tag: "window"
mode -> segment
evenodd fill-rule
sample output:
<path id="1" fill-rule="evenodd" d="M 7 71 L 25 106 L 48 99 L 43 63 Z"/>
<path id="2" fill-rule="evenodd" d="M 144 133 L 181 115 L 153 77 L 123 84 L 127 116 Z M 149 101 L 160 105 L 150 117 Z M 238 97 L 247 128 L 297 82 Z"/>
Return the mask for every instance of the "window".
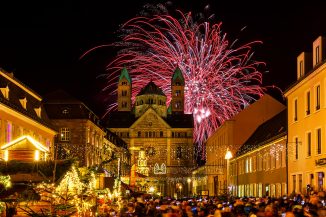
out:
<path id="1" fill-rule="evenodd" d="M 292 175 L 292 179 L 293 183 L 292 190 L 294 192 L 296 192 L 296 175 Z"/>
<path id="2" fill-rule="evenodd" d="M 40 119 L 41 115 L 41 107 L 37 107 L 39 108 L 34 108 L 35 112 Z"/>
<path id="3" fill-rule="evenodd" d="M 122 102 L 122 108 L 127 108 L 127 102 L 123 101 Z"/>
<path id="4" fill-rule="evenodd" d="M 298 188 L 299 192 L 302 192 L 303 191 L 302 186 L 302 174 L 299 174 L 298 177 L 298 181 L 299 187 L 298 185 L 299 189 Z"/>
<path id="5" fill-rule="evenodd" d="M 319 110 L 320 108 L 320 86 L 319 84 L 316 88 L 316 110 Z"/>
<path id="6" fill-rule="evenodd" d="M 11 122 L 7 122 L 6 135 L 6 142 L 10 142 L 12 139 L 12 123 Z"/>
<path id="7" fill-rule="evenodd" d="M 60 131 L 60 135 L 61 141 L 70 141 L 70 129 L 68 128 L 61 128 Z"/>
<path id="8" fill-rule="evenodd" d="M 321 128 L 317 129 L 317 139 L 316 137 L 317 145 L 317 154 L 321 154 L 321 129 L 319 129 Z"/>
<path id="9" fill-rule="evenodd" d="M 138 131 L 138 136 L 140 139 L 141 135 L 141 131 Z"/>
<path id="10" fill-rule="evenodd" d="M 299 69 L 300 77 L 302 77 L 304 73 L 303 68 L 303 61 L 301 60 L 299 64 Z"/>
<path id="11" fill-rule="evenodd" d="M 320 58 L 319 51 L 319 46 L 316 46 L 315 51 L 316 58 L 315 61 L 316 61 L 315 64 L 317 65 L 319 62 L 319 56 Z"/>
<path id="12" fill-rule="evenodd" d="M 298 146 L 299 144 L 298 143 L 298 139 L 296 136 L 295 141 L 295 159 L 298 160 L 298 151 L 299 153 L 298 148 L 299 148 Z"/>
<path id="13" fill-rule="evenodd" d="M 294 102 L 294 121 L 297 121 L 298 120 L 297 115 L 297 111 L 298 107 L 296 106 L 298 106 L 297 102 L 297 98 Z"/>
<path id="14" fill-rule="evenodd" d="M 160 131 L 160 137 L 163 137 L 163 131 Z"/>
<path id="15" fill-rule="evenodd" d="M 8 101 L 9 97 L 9 87 L 8 86 L 4 88 L 0 88 L 0 90 L 2 93 L 5 99 L 6 98 Z"/>
<path id="16" fill-rule="evenodd" d="M 310 92 L 311 91 L 307 92 L 307 97 L 306 95 L 307 99 L 306 97 L 306 103 L 307 107 L 306 110 L 306 114 L 309 115 L 310 113 Z"/>
<path id="17" fill-rule="evenodd" d="M 127 96 L 127 90 L 122 90 L 121 95 L 123 96 Z"/>
<path id="18" fill-rule="evenodd" d="M 181 103 L 182 102 L 179 101 L 175 102 L 175 108 L 179 109 L 180 107 L 181 109 Z"/>
<path id="19" fill-rule="evenodd" d="M 262 169 L 263 160 L 262 162 L 262 156 L 260 153 L 258 156 L 258 162 L 257 160 L 258 166 L 257 164 L 258 171 L 261 171 Z"/>
<path id="20" fill-rule="evenodd" d="M 23 108 L 26 109 L 27 100 L 26 97 L 22 99 L 19 99 L 20 102 Z"/>
<path id="21" fill-rule="evenodd" d="M 123 81 L 121 84 L 125 86 L 128 85 L 127 81 Z"/>
<path id="22" fill-rule="evenodd" d="M 180 147 L 177 147 L 176 152 L 176 157 L 177 159 L 181 159 L 182 157 L 182 147 L 178 146 Z"/>
<path id="23" fill-rule="evenodd" d="M 175 92 L 175 96 L 180 96 L 181 94 L 181 90 L 176 90 Z"/>
<path id="24" fill-rule="evenodd" d="M 307 156 L 310 157 L 311 155 L 311 133 L 309 133 L 311 132 L 307 133 Z"/>

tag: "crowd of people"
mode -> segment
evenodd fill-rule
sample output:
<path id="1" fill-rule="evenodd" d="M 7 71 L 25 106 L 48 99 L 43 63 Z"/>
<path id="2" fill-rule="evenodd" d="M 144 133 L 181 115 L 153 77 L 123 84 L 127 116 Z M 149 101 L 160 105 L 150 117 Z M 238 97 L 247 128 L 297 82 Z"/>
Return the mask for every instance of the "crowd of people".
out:
<path id="1" fill-rule="evenodd" d="M 306 217 L 326 217 L 326 205 L 325 207 L 326 198 L 321 197 L 316 194 L 304 197 L 298 194 L 290 198 L 286 197 L 278 198 L 265 197 L 261 198 L 248 197 L 240 198 L 229 198 L 228 201 L 220 199 L 216 197 L 196 198 L 170 199 L 171 198 L 143 199 L 142 197 L 126 199 L 120 199 L 116 202 L 119 204 L 118 209 L 109 208 L 105 210 L 104 215 L 106 217 L 189 217 Z"/>

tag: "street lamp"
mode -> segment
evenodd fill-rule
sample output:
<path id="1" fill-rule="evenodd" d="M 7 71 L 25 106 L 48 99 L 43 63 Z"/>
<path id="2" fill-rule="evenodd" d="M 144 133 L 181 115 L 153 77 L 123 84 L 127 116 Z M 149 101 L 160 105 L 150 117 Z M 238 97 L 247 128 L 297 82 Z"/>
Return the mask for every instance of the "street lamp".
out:
<path id="1" fill-rule="evenodd" d="M 229 149 L 228 147 L 225 155 L 225 159 L 227 160 L 226 176 L 226 180 L 227 194 L 227 200 L 229 200 L 229 185 L 228 187 L 229 183 L 229 161 L 233 156 L 230 150 Z"/>
<path id="2" fill-rule="evenodd" d="M 181 193 L 182 187 L 183 186 L 179 185 L 180 195 L 180 199 L 181 197 Z"/>
<path id="3" fill-rule="evenodd" d="M 190 178 L 187 179 L 188 185 L 188 198 L 191 194 L 191 190 L 190 186 L 191 180 Z"/>

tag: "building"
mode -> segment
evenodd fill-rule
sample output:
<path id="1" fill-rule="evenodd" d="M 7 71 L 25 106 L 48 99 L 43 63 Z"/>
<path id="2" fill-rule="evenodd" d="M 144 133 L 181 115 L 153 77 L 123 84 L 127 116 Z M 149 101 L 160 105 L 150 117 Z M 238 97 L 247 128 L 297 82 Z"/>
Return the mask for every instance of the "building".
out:
<path id="1" fill-rule="evenodd" d="M 303 51 L 297 58 L 297 81 L 286 90 L 284 94 L 287 100 L 288 108 L 288 175 L 289 193 L 295 192 L 306 193 L 307 189 L 316 191 L 325 190 L 326 156 L 326 142 L 325 138 L 326 126 L 326 71 L 325 54 L 326 50 L 325 37 L 320 36 L 312 43 L 312 54 Z"/>
<path id="2" fill-rule="evenodd" d="M 56 130 L 52 125 L 46 114 L 42 104 L 42 99 L 38 94 L 14 77 L 13 73 L 8 73 L 2 69 L 0 69 L 0 148 L 0 158 L 5 161 L 9 161 L 13 160 L 25 162 L 45 161 L 45 160 L 53 158 L 53 153 L 54 137 L 56 134 Z"/>
<path id="3" fill-rule="evenodd" d="M 266 93 L 264 96 L 245 108 L 232 118 L 226 121 L 210 136 L 206 142 L 206 163 L 204 167 L 204 174 L 200 173 L 203 177 L 194 177 L 194 190 L 197 194 L 203 190 L 209 191 L 210 196 L 222 195 L 227 193 L 227 161 L 225 158 L 226 151 L 228 149 L 234 154 L 248 139 L 260 125 L 274 116 L 287 107 Z M 200 180 L 200 183 L 197 183 L 196 179 Z"/>
<path id="4" fill-rule="evenodd" d="M 107 125 L 108 129 L 120 137 L 127 143 L 132 155 L 131 160 L 132 169 L 130 183 L 136 191 L 154 191 L 159 194 L 172 196 L 181 195 L 186 195 L 189 190 L 187 187 L 187 179 L 190 175 L 194 165 L 193 128 L 193 118 L 192 114 L 184 114 L 184 79 L 182 73 L 178 67 L 171 78 L 171 94 L 172 98 L 169 108 L 167 106 L 167 97 L 159 87 L 152 81 L 147 84 L 137 95 L 133 104 L 131 99 L 132 87 L 132 81 L 126 68 L 123 68 L 118 82 L 117 93 L 118 111 L 109 113 L 107 120 Z"/>
<path id="5" fill-rule="evenodd" d="M 44 106 L 49 117 L 53 125 L 57 128 L 59 133 L 56 137 L 56 151 L 55 155 L 56 159 L 61 159 L 74 158 L 78 159 L 80 167 L 89 167 L 100 164 L 104 161 L 109 161 L 113 156 L 117 157 L 117 148 L 120 147 L 127 153 L 126 144 L 124 148 L 123 142 L 111 135 L 100 123 L 100 119 L 82 102 L 62 90 L 58 90 L 46 95 L 44 102 Z M 115 145 L 119 143 L 119 147 Z"/>
<path id="6" fill-rule="evenodd" d="M 227 173 L 229 178 L 227 180 L 229 191 L 232 195 L 240 197 L 246 196 L 261 197 L 266 196 L 279 197 L 287 194 L 286 152 L 287 136 L 287 110 L 285 109 L 259 126 L 249 138 L 237 151 L 234 158 L 230 159 Z"/>

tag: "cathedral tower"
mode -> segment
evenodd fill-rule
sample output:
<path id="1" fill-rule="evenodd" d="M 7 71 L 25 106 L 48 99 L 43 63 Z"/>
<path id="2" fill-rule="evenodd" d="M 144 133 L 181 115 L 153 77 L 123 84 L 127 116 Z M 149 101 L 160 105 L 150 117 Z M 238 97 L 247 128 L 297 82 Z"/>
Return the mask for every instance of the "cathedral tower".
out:
<path id="1" fill-rule="evenodd" d="M 172 77 L 171 84 L 171 108 L 172 112 L 184 113 L 184 87 L 185 85 L 184 78 L 181 71 L 179 67 L 177 67 Z"/>
<path id="2" fill-rule="evenodd" d="M 119 79 L 118 86 L 118 111 L 131 111 L 131 106 L 132 108 L 131 101 L 132 82 L 132 81 L 126 68 L 124 67 L 121 72 Z"/>

